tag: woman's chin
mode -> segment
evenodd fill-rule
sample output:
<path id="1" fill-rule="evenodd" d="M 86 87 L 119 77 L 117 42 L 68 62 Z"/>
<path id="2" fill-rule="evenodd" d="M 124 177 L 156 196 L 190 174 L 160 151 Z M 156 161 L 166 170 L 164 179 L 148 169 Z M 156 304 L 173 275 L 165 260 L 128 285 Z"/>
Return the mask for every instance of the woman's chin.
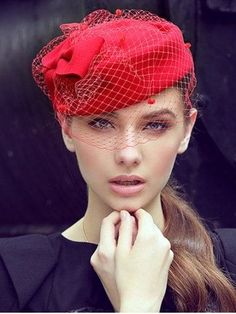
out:
<path id="1" fill-rule="evenodd" d="M 151 208 L 155 207 L 159 207 L 160 203 L 160 199 L 159 194 L 158 194 L 153 197 L 143 197 L 135 198 L 117 199 L 111 198 L 104 201 L 104 205 L 105 203 L 107 207 L 111 209 L 111 211 L 115 211 L 119 212 L 123 210 L 133 213 L 142 208 L 148 212 L 150 212 Z"/>
<path id="2" fill-rule="evenodd" d="M 107 204 L 112 210 L 120 212 L 120 211 L 124 210 L 130 212 L 128 213 L 133 213 L 140 209 L 140 208 L 145 209 L 149 208 L 150 202 L 144 201 L 144 199 L 128 200 L 127 199 L 125 200 L 119 200 L 108 202 L 107 203 Z"/>
<path id="3" fill-rule="evenodd" d="M 137 210 L 141 208 L 144 209 L 143 206 L 123 206 L 119 207 L 113 208 L 113 210 L 120 212 L 123 210 L 128 211 L 126 212 L 133 213 L 137 211 Z"/>

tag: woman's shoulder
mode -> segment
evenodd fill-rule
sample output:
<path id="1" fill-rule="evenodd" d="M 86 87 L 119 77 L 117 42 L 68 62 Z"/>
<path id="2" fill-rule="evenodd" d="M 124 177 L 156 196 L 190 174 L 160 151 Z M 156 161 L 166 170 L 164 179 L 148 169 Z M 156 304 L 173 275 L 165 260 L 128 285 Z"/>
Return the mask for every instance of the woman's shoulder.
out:
<path id="1" fill-rule="evenodd" d="M 102 300 L 106 300 L 102 287 L 97 277 L 90 264 L 90 257 L 96 248 L 95 244 L 83 242 L 77 242 L 66 239 L 61 233 L 57 232 L 49 235 L 44 235 L 36 234 L 20 236 L 9 238 L 0 238 L 0 308 L 0 312 L 5 311 L 12 311 L 16 312 L 23 311 L 35 312 L 54 311 L 63 311 L 76 308 L 102 308 Z M 91 306 L 87 304 L 90 296 L 94 294 L 95 286 L 99 296 L 91 301 Z M 74 299 L 76 294 L 80 292 L 80 300 Z M 63 292 L 64 300 L 60 299 Z M 70 288 L 65 290 L 67 284 Z"/>
<path id="2" fill-rule="evenodd" d="M 61 234 L 57 233 L 54 233 L 49 235 L 39 234 L 30 234 L 11 237 L 4 237 L 0 238 L 0 247 L 3 251 L 14 248 L 17 250 L 19 248 L 28 250 L 29 249 L 34 249 L 34 247 L 32 247 L 32 244 L 36 245 L 37 248 L 44 249 L 46 248 L 50 250 L 52 246 L 53 240 L 57 238 Z"/>
<path id="3" fill-rule="evenodd" d="M 222 228 L 220 229 L 216 229 L 212 232 L 211 233 L 216 260 L 219 266 L 225 269 L 230 275 L 234 282 L 236 282 L 236 228 Z"/>
<path id="4" fill-rule="evenodd" d="M 17 267 L 22 266 L 21 270 L 27 267 L 25 266 L 31 264 L 33 265 L 37 265 L 37 268 L 42 269 L 47 265 L 55 263 L 56 258 L 58 253 L 58 245 L 56 240 L 58 237 L 58 233 L 49 235 L 33 234 L 13 237 L 5 238 L 0 238 L 0 255 L 2 260 L 10 272 L 16 265 Z M 23 265 L 19 265 L 20 262 Z"/>
<path id="5" fill-rule="evenodd" d="M 58 248 L 58 234 L 55 233 L 49 236 L 45 235 L 36 234 L 4 238 L 0 238 L 0 274 L 1 280 L 0 285 L 1 297 L 3 301 L 2 304 L 6 305 L 6 310 L 16 310 L 23 308 L 26 303 L 52 269 L 57 262 Z"/>

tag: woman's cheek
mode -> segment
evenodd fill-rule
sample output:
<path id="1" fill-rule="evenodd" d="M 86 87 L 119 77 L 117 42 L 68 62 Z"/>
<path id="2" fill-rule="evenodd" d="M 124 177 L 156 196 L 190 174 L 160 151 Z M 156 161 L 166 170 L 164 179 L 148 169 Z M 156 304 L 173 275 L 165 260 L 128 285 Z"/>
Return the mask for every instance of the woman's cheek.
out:
<path id="1" fill-rule="evenodd" d="M 88 145 L 87 145 L 83 143 L 76 145 L 76 155 L 77 161 L 81 174 L 85 180 L 89 172 L 89 171 L 94 163 L 94 157 L 91 156 L 94 156 L 91 149 L 89 149 Z"/>
<path id="2" fill-rule="evenodd" d="M 161 150 L 158 151 L 154 159 L 153 158 L 154 169 L 153 173 L 155 172 L 157 177 L 165 179 L 164 180 L 164 181 L 168 180 L 170 176 L 176 159 L 177 153 L 177 145 L 163 145 Z"/>
<path id="3" fill-rule="evenodd" d="M 76 155 L 78 164 L 80 171 L 81 174 L 83 178 L 88 184 L 93 181 L 97 182 L 97 178 L 99 177 L 99 171 L 105 168 L 106 162 L 106 156 L 102 156 L 104 155 L 102 151 L 94 146 L 89 145 L 85 143 L 79 143 L 76 148 Z"/>

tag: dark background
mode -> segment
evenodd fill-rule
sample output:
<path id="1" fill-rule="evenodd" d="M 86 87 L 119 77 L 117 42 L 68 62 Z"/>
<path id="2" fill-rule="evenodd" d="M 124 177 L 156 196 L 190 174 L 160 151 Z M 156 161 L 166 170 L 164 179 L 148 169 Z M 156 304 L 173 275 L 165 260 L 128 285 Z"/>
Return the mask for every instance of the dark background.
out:
<path id="1" fill-rule="evenodd" d="M 235 36 L 236 30 L 236 0 L 179 0 L 153 1 L 117 0 L 113 1 L 71 0 L 14 0 L 10 1 L 1 1 L 0 20 L 0 66 L 0 194 L 0 237 L 34 232 L 47 233 L 61 230 L 81 217 L 86 207 L 86 189 L 77 167 L 75 157 L 66 150 L 62 141 L 59 127 L 54 118 L 50 103 L 35 84 L 31 75 L 31 62 L 37 52 L 51 39 L 60 34 L 58 26 L 63 23 L 79 22 L 84 15 L 98 8 L 105 8 L 114 12 L 116 8 L 137 8 L 151 11 L 174 22 L 183 30 L 186 41 L 193 43 L 191 49 L 195 60 L 198 83 L 198 96 L 201 115 L 198 119 L 193 139 L 188 152 L 179 158 L 174 170 L 174 175 L 182 185 L 189 199 L 208 223 L 217 227 L 236 227 L 236 110 L 235 106 L 236 92 L 235 58 L 236 44 Z"/>

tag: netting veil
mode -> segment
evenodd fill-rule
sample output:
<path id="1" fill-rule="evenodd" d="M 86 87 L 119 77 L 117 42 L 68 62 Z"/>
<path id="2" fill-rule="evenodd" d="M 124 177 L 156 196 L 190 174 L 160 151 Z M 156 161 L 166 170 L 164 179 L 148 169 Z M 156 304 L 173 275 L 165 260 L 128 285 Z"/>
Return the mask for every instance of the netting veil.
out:
<path id="1" fill-rule="evenodd" d="M 50 99 L 61 125 L 68 130 L 81 141 L 107 149 L 116 149 L 124 146 L 144 143 L 149 140 L 156 140 L 165 129 L 170 127 L 172 123 L 182 122 L 185 115 L 191 107 L 190 97 L 195 86 L 196 82 L 192 57 L 189 47 L 184 41 L 182 33 L 177 26 L 149 12 L 140 10 L 116 10 L 115 15 L 105 10 L 98 10 L 89 14 L 80 23 L 62 24 L 61 28 L 63 35 L 52 40 L 41 50 L 33 61 L 33 76 L 37 84 Z M 178 109 L 181 105 L 184 110 L 182 115 Z"/>

